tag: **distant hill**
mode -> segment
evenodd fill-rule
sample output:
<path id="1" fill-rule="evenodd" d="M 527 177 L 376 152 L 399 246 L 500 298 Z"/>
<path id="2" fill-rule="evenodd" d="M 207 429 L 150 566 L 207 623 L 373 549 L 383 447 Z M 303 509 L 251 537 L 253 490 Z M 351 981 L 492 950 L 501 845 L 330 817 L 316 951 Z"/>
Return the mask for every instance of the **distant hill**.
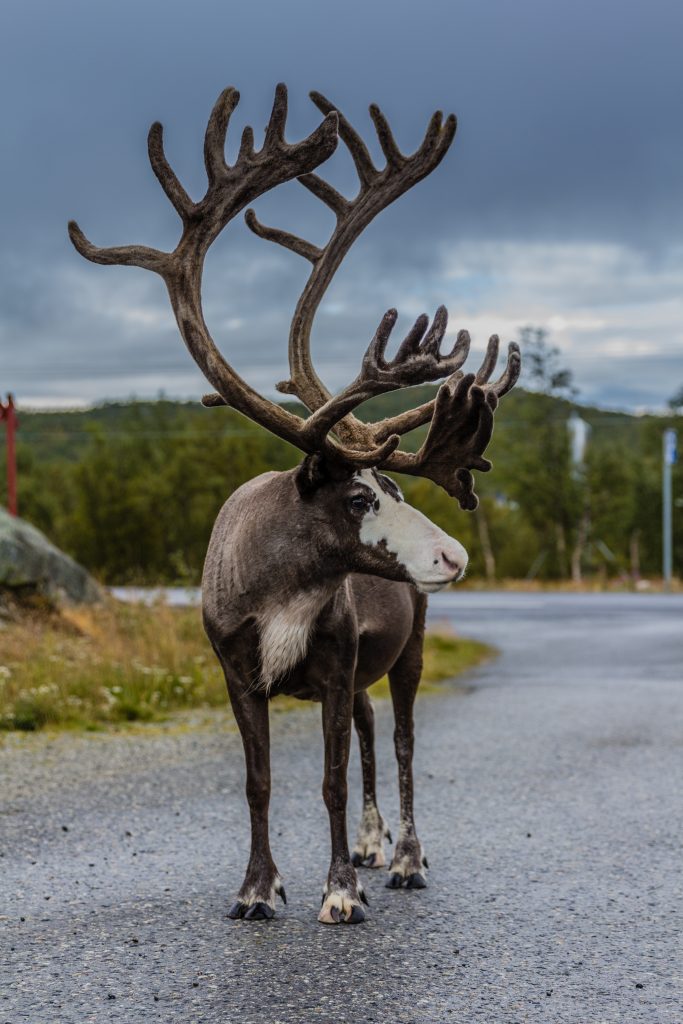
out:
<path id="1" fill-rule="evenodd" d="M 205 409 L 198 402 L 161 400 L 152 401 L 108 402 L 86 410 L 35 412 L 19 408 L 20 428 L 18 436 L 20 445 L 30 450 L 33 458 L 39 460 L 65 459 L 70 461 L 77 460 L 94 436 L 115 436 L 125 431 L 126 435 L 136 432 L 148 437 L 160 432 L 167 436 L 176 430 L 184 432 L 196 423 L 205 438 L 209 419 L 215 422 L 216 436 L 251 435 L 260 429 L 229 408 Z M 574 409 L 592 427 L 592 441 L 597 445 L 603 440 L 630 446 L 636 445 L 644 424 L 660 422 L 657 416 L 634 416 L 626 413 L 614 412 L 550 397 L 517 388 L 502 401 L 496 416 L 496 437 L 523 435 L 526 423 L 532 418 L 536 420 L 540 405 L 547 420 L 566 420 Z M 360 419 L 379 419 L 396 414 L 430 399 L 436 394 L 437 386 L 425 385 L 380 396 L 366 403 L 357 413 Z M 405 447 L 416 447 L 424 433 L 424 429 L 406 439 Z M 284 402 L 287 407 L 300 413 L 305 412 L 298 403 Z"/>
<path id="2" fill-rule="evenodd" d="M 19 409 L 19 507 L 22 515 L 98 578 L 106 582 L 197 582 L 215 515 L 229 494 L 249 479 L 266 470 L 292 468 L 302 455 L 230 408 L 205 409 L 197 402 L 159 401 L 109 402 L 88 410 L 35 412 Z M 681 426 L 681 417 L 628 416 L 516 388 L 499 406 L 493 440 L 486 454 L 495 463 L 492 474 L 474 473 L 481 504 L 475 517 L 464 514 L 453 500 L 428 480 L 406 476 L 400 481 L 408 500 L 448 532 L 454 532 L 471 554 L 469 576 L 565 578 L 582 572 L 636 578 L 643 572 L 656 573 L 661 565 L 661 439 L 664 426 Z M 382 419 L 424 402 L 437 393 L 434 385 L 382 395 L 358 410 L 363 418 Z M 581 472 L 572 463 L 566 421 L 576 411 L 592 429 Z M 683 565 L 683 515 L 674 515 L 674 565 Z M 427 428 L 423 427 L 402 439 L 404 448 L 418 448 Z M 683 464 L 674 468 L 674 499 L 683 496 Z M 0 445 L 0 505 L 5 495 L 4 447 Z"/>

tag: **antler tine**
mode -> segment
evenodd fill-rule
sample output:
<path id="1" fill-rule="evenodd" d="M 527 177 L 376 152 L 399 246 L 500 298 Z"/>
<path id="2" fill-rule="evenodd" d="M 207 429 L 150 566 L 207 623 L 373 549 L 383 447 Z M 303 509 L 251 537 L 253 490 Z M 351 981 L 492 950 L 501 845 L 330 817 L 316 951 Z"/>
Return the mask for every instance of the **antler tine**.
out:
<path id="1" fill-rule="evenodd" d="M 514 342 L 510 342 L 508 348 L 508 355 L 505 368 L 499 379 L 493 384 L 492 389 L 499 400 L 501 398 L 513 388 L 519 378 L 521 371 L 521 352 L 518 344 Z"/>
<path id="2" fill-rule="evenodd" d="M 421 345 L 421 351 L 434 357 L 438 357 L 441 343 L 445 334 L 448 322 L 448 313 L 446 307 L 442 305 L 437 309 L 431 328 L 427 332 Z"/>
<path id="3" fill-rule="evenodd" d="M 442 111 L 436 111 L 428 126 L 422 143 L 419 152 L 430 155 L 431 159 L 435 161 L 434 166 L 438 165 L 450 146 L 457 131 L 457 119 L 455 115 L 450 114 L 442 124 L 443 116 Z"/>
<path id="4" fill-rule="evenodd" d="M 240 96 L 239 91 L 233 87 L 228 87 L 221 92 L 211 112 L 207 125 L 204 142 L 204 161 L 210 188 L 226 176 L 228 169 L 225 158 L 225 145 L 228 127 L 231 116 L 239 102 Z"/>
<path id="5" fill-rule="evenodd" d="M 136 266 L 165 275 L 169 267 L 170 254 L 159 250 L 144 246 L 134 245 L 111 247 L 97 247 L 86 238 L 76 221 L 71 219 L 68 224 L 68 233 L 73 245 L 81 255 L 92 262 L 104 265 L 117 265 Z"/>
<path id="6" fill-rule="evenodd" d="M 148 136 L 148 153 L 151 166 L 166 195 L 180 216 L 184 224 L 188 221 L 191 213 L 194 209 L 195 205 L 175 174 L 165 155 L 163 140 L 163 127 L 160 122 L 156 122 L 151 126 Z"/>
<path id="7" fill-rule="evenodd" d="M 478 384 L 487 383 L 497 363 L 499 351 L 499 339 L 498 335 L 494 334 L 489 339 L 483 362 L 476 374 L 476 380 Z"/>
<path id="8" fill-rule="evenodd" d="M 255 235 L 266 240 L 274 242 L 290 250 L 314 263 L 320 258 L 322 250 L 318 247 L 295 235 L 280 229 L 267 227 L 258 220 L 254 211 L 250 207 L 245 214 L 245 222 Z"/>
<path id="9" fill-rule="evenodd" d="M 429 320 L 426 314 L 421 314 L 416 320 L 413 326 L 401 343 L 397 352 L 396 359 L 402 361 L 409 358 L 415 354 L 419 348 L 421 340 L 428 326 Z"/>
<path id="10" fill-rule="evenodd" d="M 284 132 L 288 107 L 287 87 L 283 83 L 279 83 L 276 87 L 273 105 L 266 131 L 263 149 L 266 150 L 284 143 Z"/>
<path id="11" fill-rule="evenodd" d="M 386 368 L 385 353 L 388 342 L 398 317 L 398 311 L 392 307 L 384 315 L 367 349 L 362 362 L 363 371 L 370 365 L 378 365 Z M 425 315 L 421 315 L 411 329 L 410 335 L 419 330 L 420 337 L 424 332 L 428 319 Z"/>
<path id="12" fill-rule="evenodd" d="M 388 165 L 396 169 L 401 169 L 405 164 L 406 158 L 401 152 L 395 141 L 393 134 L 386 118 L 380 109 L 376 104 L 372 104 L 369 109 L 369 112 L 373 122 L 381 148 Z"/>
<path id="13" fill-rule="evenodd" d="M 457 359 L 460 367 L 465 362 L 469 354 L 471 340 L 469 332 L 463 329 L 458 332 L 455 344 L 451 353 L 451 358 Z"/>
<path id="14" fill-rule="evenodd" d="M 403 435 L 431 421 L 434 410 L 434 398 L 427 402 L 379 422 L 374 425 L 373 436 L 377 442 L 394 433 Z"/>
<path id="15" fill-rule="evenodd" d="M 370 185 L 379 173 L 375 167 L 369 152 L 363 140 L 343 114 L 338 111 L 339 117 L 339 134 L 342 140 L 349 150 L 355 165 L 362 186 Z M 322 113 L 327 114 L 337 109 L 327 98 L 317 91 L 311 91 L 309 95 L 312 101 Z"/>
<path id="16" fill-rule="evenodd" d="M 299 176 L 298 181 L 303 185 L 330 208 L 334 212 L 338 219 L 348 212 L 350 203 L 346 198 L 327 182 L 314 173 Z"/>
<path id="17" fill-rule="evenodd" d="M 254 134 L 253 129 L 249 126 L 245 126 L 243 130 L 236 165 L 241 166 L 254 158 Z"/>

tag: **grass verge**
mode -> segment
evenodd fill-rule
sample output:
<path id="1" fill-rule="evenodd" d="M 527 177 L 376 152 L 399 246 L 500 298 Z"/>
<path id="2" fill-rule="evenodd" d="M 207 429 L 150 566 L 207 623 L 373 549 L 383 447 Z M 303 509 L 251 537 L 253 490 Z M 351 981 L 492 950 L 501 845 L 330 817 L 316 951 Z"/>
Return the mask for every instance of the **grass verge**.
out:
<path id="1" fill-rule="evenodd" d="M 175 711 L 226 706 L 227 697 L 223 675 L 203 633 L 200 612 L 195 608 L 173 608 L 161 603 L 151 607 L 110 602 L 100 607 L 72 609 L 55 618 L 36 613 L 11 623 L 0 623 L 0 729 L 33 731 L 48 727 L 95 729 L 132 722 L 162 721 Z M 423 683 L 430 684 L 449 678 L 482 662 L 494 652 L 484 644 L 442 633 L 426 636 Z M 371 692 L 381 698 L 389 693 L 385 679 L 374 686 Z M 284 709 L 300 702 L 277 697 L 275 705 Z"/>

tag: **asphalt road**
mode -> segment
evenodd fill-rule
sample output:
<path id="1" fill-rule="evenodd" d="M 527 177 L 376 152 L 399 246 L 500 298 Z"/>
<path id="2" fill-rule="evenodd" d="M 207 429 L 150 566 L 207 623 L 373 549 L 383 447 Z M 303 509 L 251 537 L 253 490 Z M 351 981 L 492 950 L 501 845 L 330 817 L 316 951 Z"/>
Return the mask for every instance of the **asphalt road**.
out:
<path id="1" fill-rule="evenodd" d="M 681 824 L 683 805 L 683 601 L 682 597 L 477 594 L 463 592 L 433 598 L 431 615 L 501 647 L 501 658 L 467 678 L 467 693 L 448 689 L 419 701 L 416 770 L 418 828 L 431 864 L 427 891 L 386 891 L 380 870 L 362 873 L 371 904 L 368 922 L 358 927 L 317 925 L 316 916 L 328 855 L 326 817 L 320 794 L 322 752 L 317 708 L 274 717 L 273 848 L 290 899 L 272 922 L 232 923 L 225 915 L 245 867 L 248 837 L 240 741 L 225 718 L 198 730 L 115 735 L 10 738 L 0 749 L 2 854 L 0 1023 L 208 1022 L 473 1022 L 680 1023 L 683 1019 Z M 394 828 L 398 820 L 389 707 L 378 708 L 380 808 Z M 351 825 L 358 814 L 358 764 L 353 755 Z"/>

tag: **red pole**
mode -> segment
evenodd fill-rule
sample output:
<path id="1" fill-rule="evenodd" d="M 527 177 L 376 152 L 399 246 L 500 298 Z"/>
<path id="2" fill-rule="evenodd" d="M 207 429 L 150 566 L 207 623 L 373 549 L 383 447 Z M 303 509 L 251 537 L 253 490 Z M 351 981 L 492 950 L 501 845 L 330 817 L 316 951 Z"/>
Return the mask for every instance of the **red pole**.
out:
<path id="1" fill-rule="evenodd" d="M 7 458 L 7 481 L 8 511 L 13 516 L 18 516 L 17 489 L 17 476 L 15 439 L 17 423 L 16 411 L 12 394 L 8 394 L 6 405 L 0 404 L 0 419 L 5 420 L 6 432 Z"/>

